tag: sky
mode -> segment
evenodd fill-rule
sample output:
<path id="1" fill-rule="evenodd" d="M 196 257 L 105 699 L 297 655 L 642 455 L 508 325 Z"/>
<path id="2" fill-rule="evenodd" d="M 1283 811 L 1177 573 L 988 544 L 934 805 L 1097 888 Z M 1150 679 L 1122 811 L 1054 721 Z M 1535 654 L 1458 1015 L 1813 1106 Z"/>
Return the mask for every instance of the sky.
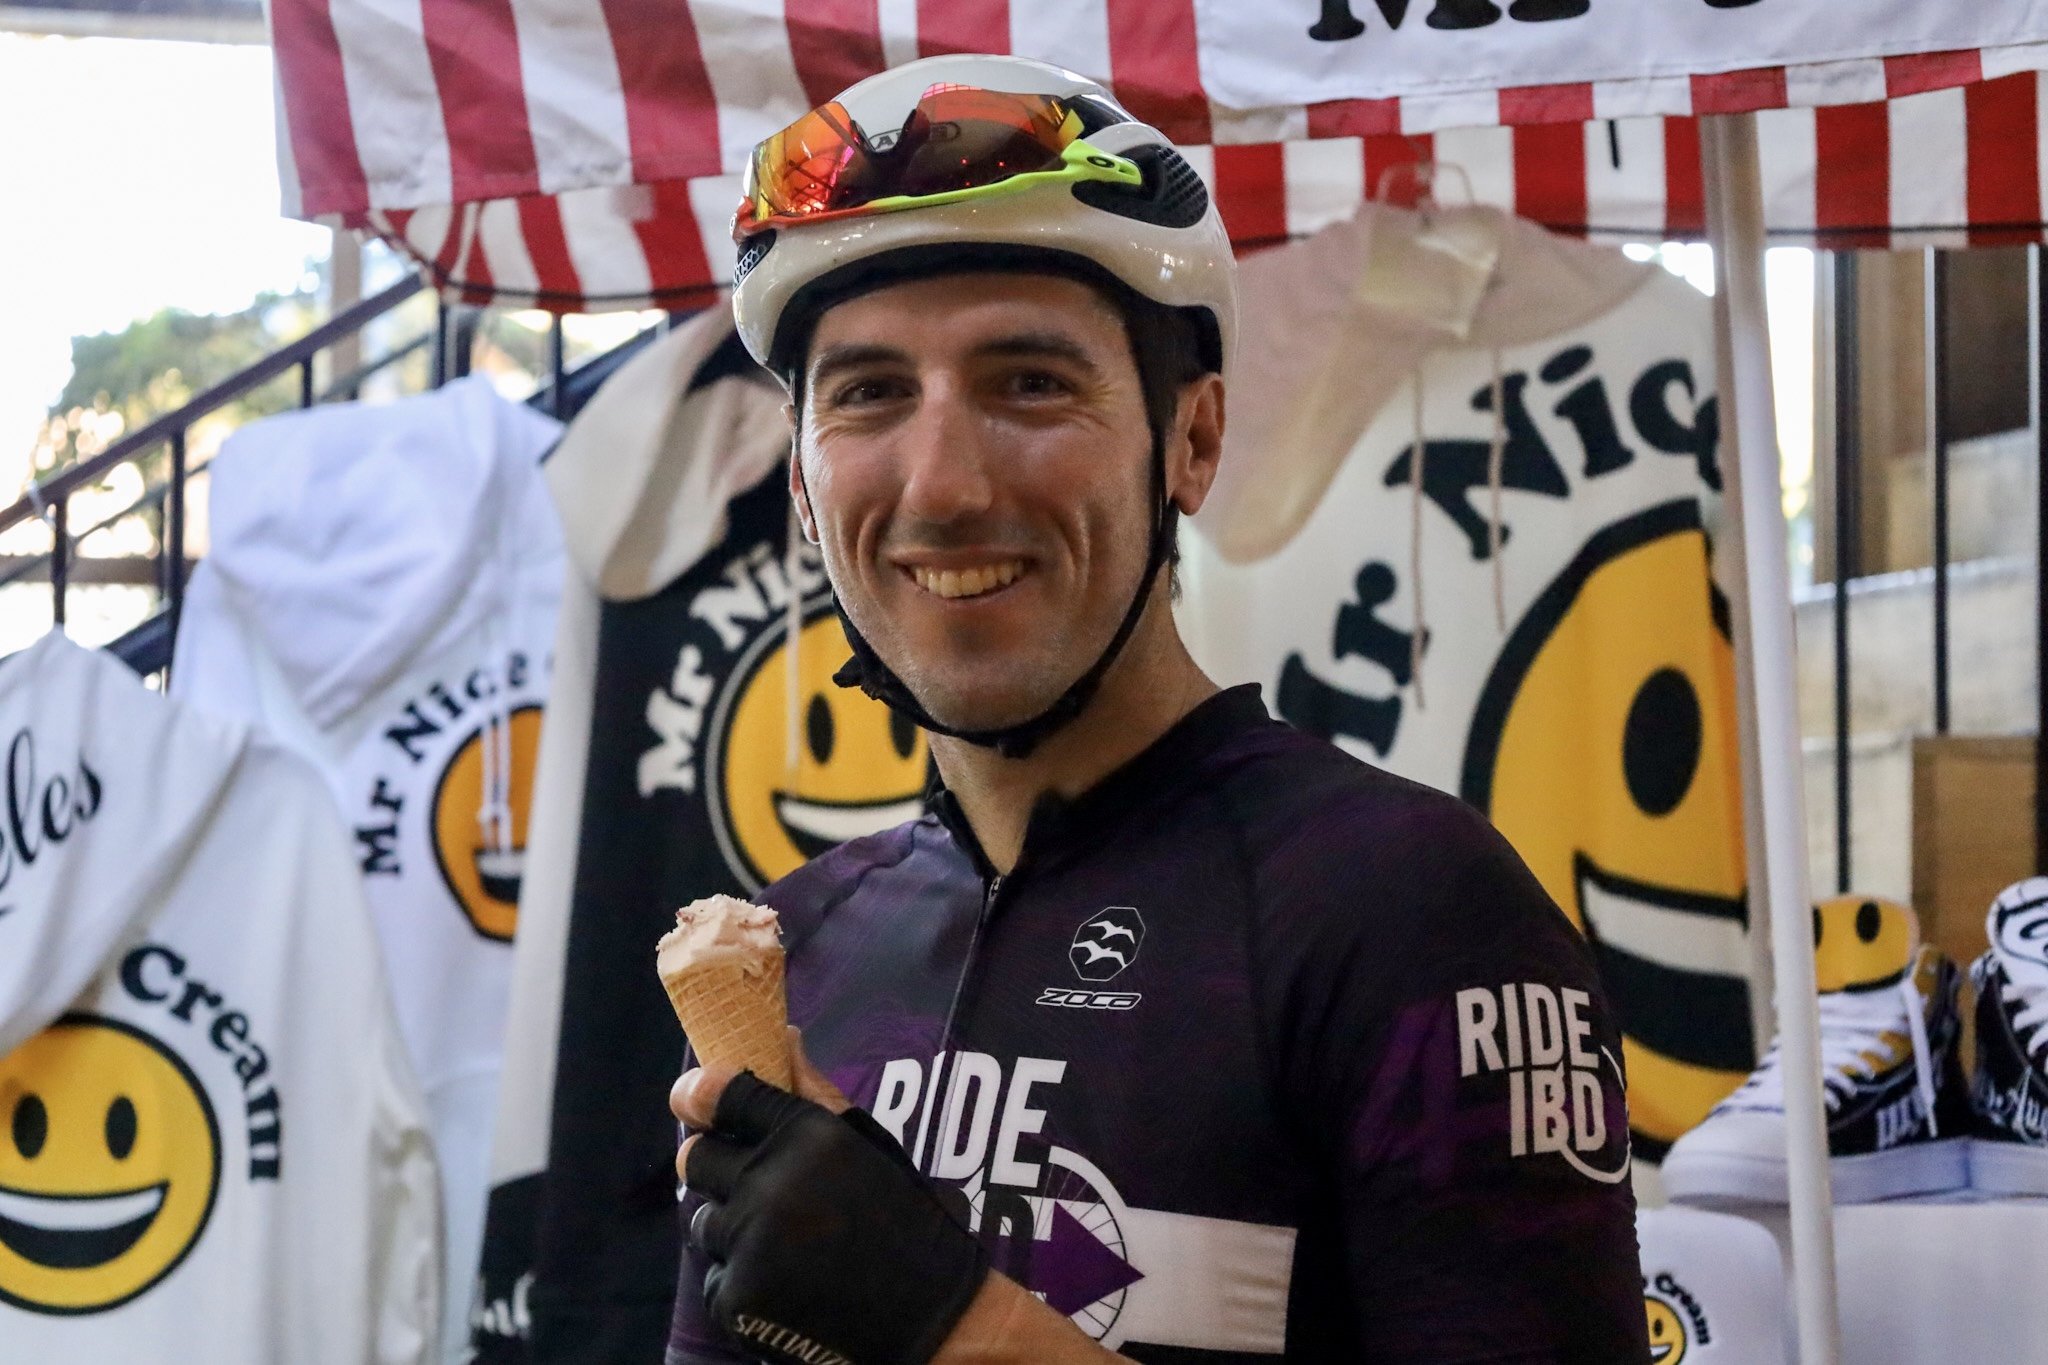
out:
<path id="1" fill-rule="evenodd" d="M 168 305 L 204 313 L 238 310 L 264 289 L 288 289 L 299 279 L 307 259 L 327 256 L 331 235 L 326 229 L 279 216 L 271 64 L 268 48 L 103 38 L 76 39 L 0 33 L 0 206 L 0 498 L 11 497 L 25 476 L 34 432 L 69 376 L 70 336 L 114 329 Z"/>

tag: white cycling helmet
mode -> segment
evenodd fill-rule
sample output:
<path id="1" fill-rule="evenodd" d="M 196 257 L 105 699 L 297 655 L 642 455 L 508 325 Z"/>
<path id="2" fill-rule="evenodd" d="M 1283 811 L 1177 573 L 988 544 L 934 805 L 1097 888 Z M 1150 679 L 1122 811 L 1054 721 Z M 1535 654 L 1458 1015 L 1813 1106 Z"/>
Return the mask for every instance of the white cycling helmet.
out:
<path id="1" fill-rule="evenodd" d="M 1194 315 L 1204 364 L 1221 372 L 1230 353 L 1236 310 L 1235 263 L 1224 226 L 1201 178 L 1160 131 L 1131 117 L 1099 84 L 1047 63 L 1014 57 L 956 54 L 919 60 L 858 82 L 833 102 L 760 144 L 748 168 L 746 198 L 733 224 L 739 251 L 733 305 L 740 335 L 753 358 L 787 380 L 816 316 L 833 302 L 892 278 L 923 277 L 953 269 L 1047 269 L 1117 282 L 1144 297 Z"/>

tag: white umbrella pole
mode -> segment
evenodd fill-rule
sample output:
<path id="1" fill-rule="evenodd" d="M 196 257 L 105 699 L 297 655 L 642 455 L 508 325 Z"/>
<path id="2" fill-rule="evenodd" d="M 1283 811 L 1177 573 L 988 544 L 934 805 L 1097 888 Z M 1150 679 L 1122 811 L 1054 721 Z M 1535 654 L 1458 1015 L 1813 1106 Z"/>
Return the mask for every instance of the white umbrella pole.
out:
<path id="1" fill-rule="evenodd" d="M 1814 952 L 1810 926 L 1804 798 L 1786 526 L 1783 514 L 1764 291 L 1765 234 L 1754 115 L 1704 117 L 1702 147 L 1709 235 L 1715 253 L 1724 366 L 1720 384 L 1726 493 L 1739 518 L 1741 548 L 1731 565 L 1734 588 L 1748 608 L 1736 613 L 1738 626 L 1746 623 L 1750 669 L 1741 691 L 1756 745 L 1749 831 L 1762 839 L 1762 886 L 1752 877 L 1749 895 L 1763 906 L 1772 942 L 1788 1144 L 1789 1216 L 1800 1365 L 1839 1365 L 1840 1351 L 1832 1213 L 1821 1071 Z"/>

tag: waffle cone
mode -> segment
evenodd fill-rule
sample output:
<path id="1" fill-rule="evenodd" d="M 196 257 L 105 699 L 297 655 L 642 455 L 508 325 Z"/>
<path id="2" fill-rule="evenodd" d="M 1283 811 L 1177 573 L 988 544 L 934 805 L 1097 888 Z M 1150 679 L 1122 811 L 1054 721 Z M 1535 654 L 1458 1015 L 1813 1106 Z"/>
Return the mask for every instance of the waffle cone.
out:
<path id="1" fill-rule="evenodd" d="M 662 978 L 664 986 L 698 1063 L 751 1069 L 761 1079 L 786 1090 L 793 1090 L 793 1068 L 786 1031 L 787 1017 L 782 954 L 778 949 L 758 964 L 729 961 L 690 967 Z"/>

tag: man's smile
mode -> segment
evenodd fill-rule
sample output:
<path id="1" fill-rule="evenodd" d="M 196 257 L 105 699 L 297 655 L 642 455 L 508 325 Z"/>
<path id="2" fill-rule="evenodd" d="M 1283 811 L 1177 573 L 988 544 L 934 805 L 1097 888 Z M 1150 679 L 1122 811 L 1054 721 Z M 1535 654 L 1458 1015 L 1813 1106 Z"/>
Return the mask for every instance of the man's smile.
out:
<path id="1" fill-rule="evenodd" d="M 960 569 L 942 569 L 923 566 L 909 566 L 906 571 L 915 583 L 926 592 L 949 600 L 981 596 L 1009 586 L 1023 576 L 1027 567 L 1024 561 L 1013 559 Z"/>

